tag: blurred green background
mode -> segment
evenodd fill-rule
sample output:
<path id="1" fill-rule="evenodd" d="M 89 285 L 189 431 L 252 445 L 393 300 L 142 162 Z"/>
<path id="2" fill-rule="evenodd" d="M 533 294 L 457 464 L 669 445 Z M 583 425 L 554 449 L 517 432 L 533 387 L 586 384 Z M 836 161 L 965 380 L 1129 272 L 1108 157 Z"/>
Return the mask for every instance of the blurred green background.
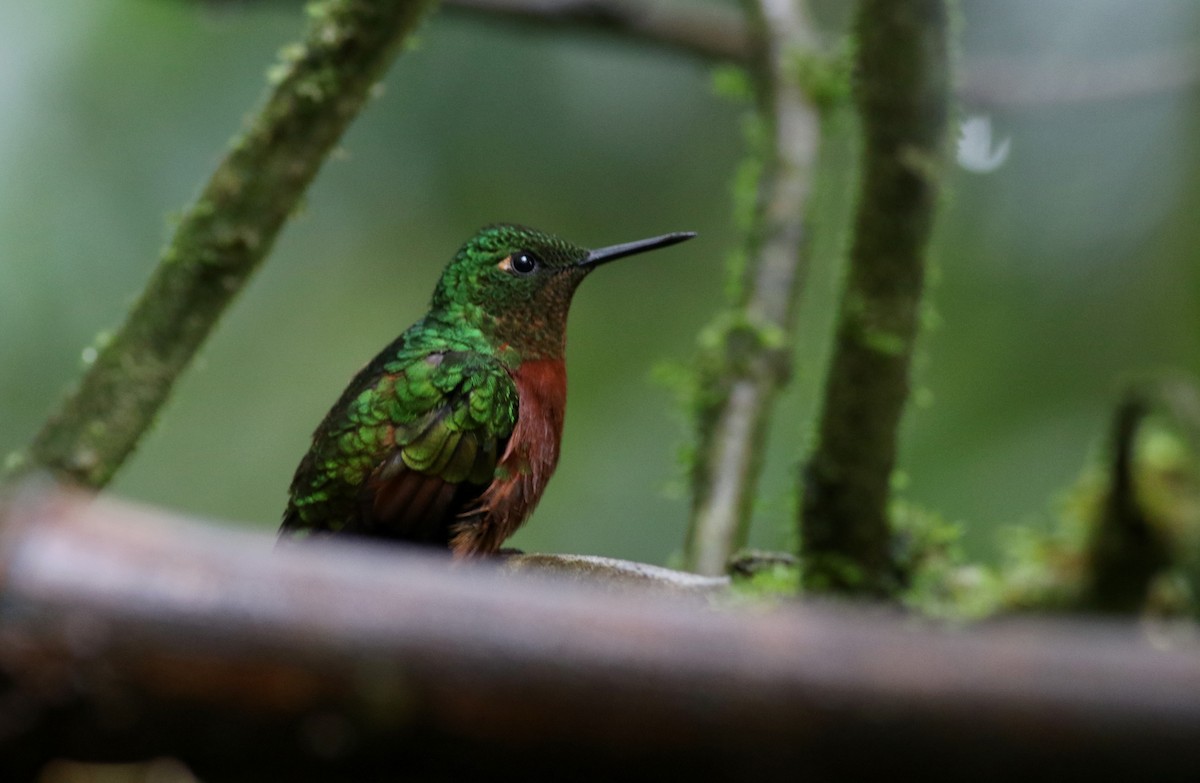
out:
<path id="1" fill-rule="evenodd" d="M 687 510 L 676 453 L 685 436 L 682 411 L 652 370 L 691 357 L 696 334 L 722 302 L 724 260 L 732 246 L 730 181 L 741 155 L 740 108 L 713 94 L 711 68 L 694 60 L 603 37 L 541 32 L 442 13 L 430 19 L 311 189 L 305 210 L 285 230 L 268 263 L 223 322 L 112 490 L 127 497 L 273 530 L 309 433 L 354 371 L 422 312 L 441 267 L 477 226 L 496 221 L 522 221 L 593 247 L 678 229 L 702 234 L 686 246 L 606 268 L 585 283 L 575 301 L 569 342 L 570 400 L 560 468 L 540 508 L 513 544 L 531 550 L 583 552 L 665 563 L 681 545 Z M 905 421 L 903 495 L 966 525 L 969 550 L 986 557 L 998 526 L 1019 521 L 1045 525 L 1053 502 L 1098 444 L 1124 381 L 1166 368 L 1200 371 L 1200 58 L 1200 6 L 1190 0 L 963 0 L 961 56 L 969 72 L 962 114 L 987 113 L 998 138 L 1011 138 L 1009 158 L 991 174 L 952 170 L 934 251 L 930 325 L 918 356 L 917 401 Z M 179 0 L 46 0 L 0 5 L 0 453 L 22 445 L 81 366 L 83 349 L 119 322 L 170 233 L 169 214 L 188 203 L 261 93 L 276 52 L 303 29 L 299 4 L 279 2 L 204 4 Z M 752 540 L 776 548 L 789 540 L 796 466 L 811 442 L 813 403 L 836 292 L 846 209 L 854 188 L 851 124 L 832 122 L 816 217 L 812 276 L 804 302 L 796 380 L 777 410 Z M 822 19 L 836 20 L 845 4 L 827 1 Z"/>

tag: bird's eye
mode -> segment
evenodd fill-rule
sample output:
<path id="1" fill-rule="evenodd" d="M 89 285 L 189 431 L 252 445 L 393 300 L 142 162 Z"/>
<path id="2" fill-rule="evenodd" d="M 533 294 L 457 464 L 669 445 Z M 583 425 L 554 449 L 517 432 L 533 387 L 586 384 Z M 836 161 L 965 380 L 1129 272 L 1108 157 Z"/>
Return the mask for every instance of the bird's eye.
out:
<path id="1" fill-rule="evenodd" d="M 539 260 L 536 255 L 528 251 L 520 251 L 511 256 L 511 269 L 516 273 L 520 275 L 527 275 L 535 271 L 539 264 Z"/>

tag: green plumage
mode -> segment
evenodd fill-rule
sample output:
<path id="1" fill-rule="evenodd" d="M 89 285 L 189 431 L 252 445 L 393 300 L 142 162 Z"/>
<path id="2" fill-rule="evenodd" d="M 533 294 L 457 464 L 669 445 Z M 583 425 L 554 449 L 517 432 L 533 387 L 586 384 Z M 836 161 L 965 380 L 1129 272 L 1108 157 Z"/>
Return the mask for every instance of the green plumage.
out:
<path id="1" fill-rule="evenodd" d="M 506 224 L 483 229 L 462 247 L 440 277 L 428 312 L 357 374 L 313 434 L 312 445 L 295 472 L 282 529 L 361 534 L 447 546 L 459 557 L 492 553 L 525 520 L 537 502 L 557 462 L 566 392 L 564 356 L 567 312 L 576 286 L 594 267 L 607 261 L 682 241 L 691 234 L 676 234 L 590 251 L 536 230 Z"/>
<path id="2" fill-rule="evenodd" d="M 371 501 L 362 491 L 395 478 L 403 468 L 440 478 L 444 482 L 481 489 L 492 480 L 499 454 L 515 426 L 518 412 L 517 390 L 509 374 L 480 335 L 472 335 L 457 325 L 448 337 L 449 325 L 427 317 L 413 326 L 357 374 L 318 429 L 312 448 L 296 473 L 285 527 L 338 532 L 352 527 L 362 505 Z"/>

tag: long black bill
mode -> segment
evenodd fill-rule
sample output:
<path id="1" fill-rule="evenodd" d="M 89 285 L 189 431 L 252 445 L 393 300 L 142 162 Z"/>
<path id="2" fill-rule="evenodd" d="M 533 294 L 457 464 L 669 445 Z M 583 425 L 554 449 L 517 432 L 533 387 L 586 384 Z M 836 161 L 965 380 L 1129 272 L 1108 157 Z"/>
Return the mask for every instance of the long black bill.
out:
<path id="1" fill-rule="evenodd" d="M 696 232 L 677 232 L 646 239 L 640 240 L 593 250 L 578 264 L 582 266 L 597 266 L 621 258 L 640 253 L 673 245 L 687 240 L 696 236 Z"/>

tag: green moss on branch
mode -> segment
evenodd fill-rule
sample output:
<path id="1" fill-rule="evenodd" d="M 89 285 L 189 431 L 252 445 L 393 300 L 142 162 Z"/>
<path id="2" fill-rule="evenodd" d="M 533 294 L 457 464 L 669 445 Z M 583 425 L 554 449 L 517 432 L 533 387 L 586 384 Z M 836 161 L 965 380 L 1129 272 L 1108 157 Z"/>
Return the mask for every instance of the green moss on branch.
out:
<path id="1" fill-rule="evenodd" d="M 889 481 L 895 463 L 897 428 L 909 390 L 910 360 L 918 326 L 926 250 L 933 223 L 943 163 L 950 91 L 946 0 L 862 0 L 857 16 L 858 60 L 856 94 L 864 132 L 863 173 L 848 276 L 841 305 L 836 342 L 825 391 L 818 444 L 804 471 L 804 501 L 801 525 L 806 585 L 815 589 L 883 595 L 894 592 L 888 515 Z"/>
<path id="2" fill-rule="evenodd" d="M 92 488 L 106 485 L 155 418 L 175 382 L 226 309 L 267 255 L 278 233 L 327 156 L 366 101 L 405 37 L 414 29 L 428 4 L 427 0 L 330 0 L 309 5 L 309 28 L 303 44 L 285 49 L 282 62 L 271 72 L 272 90 L 264 106 L 236 140 L 195 202 L 186 211 L 150 280 L 119 330 L 102 347 L 75 388 L 48 419 L 21 459 L 11 460 L 10 469 L 43 468 Z"/>
<path id="3" fill-rule="evenodd" d="M 1112 462 L 1105 502 L 1092 531 L 1088 560 L 1090 567 L 1081 603 L 1082 608 L 1114 614 L 1136 613 L 1144 606 L 1154 577 L 1170 565 L 1170 557 L 1166 543 L 1153 525 L 1139 501 L 1134 468 L 1135 447 L 1140 426 L 1149 409 L 1148 404 L 1137 395 L 1130 395 L 1118 408 L 1113 425 Z"/>
<path id="4" fill-rule="evenodd" d="M 744 236 L 729 308 L 706 330 L 697 375 L 694 411 L 697 444 L 692 469 L 692 515 L 685 547 L 686 567 L 703 574 L 723 574 L 732 551 L 744 545 L 771 409 L 789 374 L 789 339 L 805 271 L 806 216 L 819 137 L 819 116 L 805 80 L 815 69 L 797 67 L 798 61 L 812 62 L 811 30 L 799 4 L 783 0 L 747 0 L 746 5 L 759 46 L 752 74 L 758 114 L 747 125 L 751 151 L 739 177 L 735 217 Z"/>

